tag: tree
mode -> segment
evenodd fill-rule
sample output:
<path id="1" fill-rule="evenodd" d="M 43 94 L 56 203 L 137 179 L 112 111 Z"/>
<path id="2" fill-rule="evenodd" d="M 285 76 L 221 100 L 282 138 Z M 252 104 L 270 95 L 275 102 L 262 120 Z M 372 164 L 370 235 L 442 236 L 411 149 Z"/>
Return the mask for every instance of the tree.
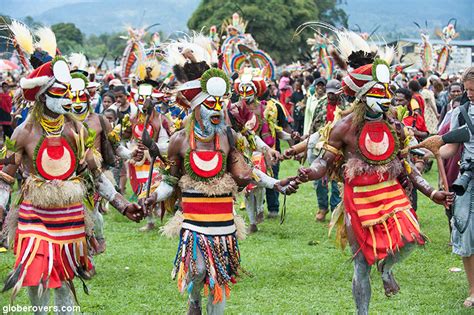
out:
<path id="1" fill-rule="evenodd" d="M 286 63 L 302 58 L 302 51 L 310 50 L 305 41 L 308 37 L 312 36 L 312 32 L 308 29 L 298 36 L 294 36 L 295 29 L 303 23 L 309 21 L 323 20 L 332 24 L 338 24 L 347 25 L 347 16 L 343 10 L 336 8 L 336 0 L 297 0 L 293 1 L 279 0 L 256 0 L 251 2 L 243 0 L 210 0 L 202 1 L 189 20 L 188 27 L 194 30 L 200 30 L 204 27 L 208 28 L 212 25 L 221 25 L 224 20 L 230 18 L 235 11 L 248 21 L 247 32 L 253 35 L 260 48 L 269 53 L 277 63 Z"/>
<path id="2" fill-rule="evenodd" d="M 63 54 L 68 54 L 71 52 L 77 52 L 82 50 L 83 40 L 84 42 L 84 36 L 80 30 L 76 27 L 74 23 L 59 23 L 51 26 L 52 31 L 56 34 L 57 44 Z"/>

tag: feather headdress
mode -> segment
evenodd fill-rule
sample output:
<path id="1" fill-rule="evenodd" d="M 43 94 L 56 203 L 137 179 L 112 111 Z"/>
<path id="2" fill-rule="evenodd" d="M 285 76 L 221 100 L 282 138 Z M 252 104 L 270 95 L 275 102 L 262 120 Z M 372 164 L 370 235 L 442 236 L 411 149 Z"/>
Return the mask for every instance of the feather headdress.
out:
<path id="1" fill-rule="evenodd" d="M 210 39 L 198 33 L 195 33 L 191 36 L 187 36 L 169 44 L 166 48 L 166 59 L 169 65 L 172 66 L 176 79 L 181 82 L 185 82 L 199 78 L 206 70 L 210 68 L 212 61 L 210 50 L 209 50 L 211 46 Z"/>
<path id="2" fill-rule="evenodd" d="M 56 37 L 53 31 L 48 27 L 39 27 L 35 32 L 35 34 L 38 38 L 37 47 L 39 47 L 44 51 L 45 51 L 53 58 L 55 57 L 57 52 L 57 48 Z"/>
<path id="3" fill-rule="evenodd" d="M 88 63 L 87 59 L 85 55 L 81 53 L 71 53 L 68 58 L 71 70 L 75 70 L 81 72 L 87 72 L 88 64 Z"/>
<path id="4" fill-rule="evenodd" d="M 352 31 L 345 29 L 340 30 L 329 24 L 315 21 L 316 22 L 308 22 L 303 24 L 298 27 L 295 33 L 295 36 L 299 35 L 305 29 L 309 27 L 321 36 L 321 29 L 328 31 L 334 34 L 335 40 L 333 43 L 333 49 L 330 51 L 331 55 L 341 68 L 345 69 L 348 65 L 355 69 L 361 66 L 372 63 L 377 56 L 390 64 L 392 61 L 396 51 L 392 48 L 386 46 L 382 48 L 370 44 L 360 35 Z"/>

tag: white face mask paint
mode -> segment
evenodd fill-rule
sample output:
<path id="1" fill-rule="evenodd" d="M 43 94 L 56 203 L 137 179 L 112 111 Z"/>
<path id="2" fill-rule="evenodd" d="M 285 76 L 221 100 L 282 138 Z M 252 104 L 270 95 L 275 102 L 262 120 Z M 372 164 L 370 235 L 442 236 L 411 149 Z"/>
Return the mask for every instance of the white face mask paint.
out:
<path id="1" fill-rule="evenodd" d="M 68 113 L 71 112 L 71 108 L 72 102 L 69 98 L 55 98 L 48 95 L 45 95 L 46 99 L 46 107 L 51 111 L 57 114 L 63 115 Z"/>
<path id="2" fill-rule="evenodd" d="M 83 102 L 81 103 L 74 103 L 72 106 L 72 113 L 76 115 L 80 115 L 84 114 L 87 110 L 88 109 L 88 105 L 87 102 Z"/>
<path id="3" fill-rule="evenodd" d="M 374 112 L 378 113 L 382 113 L 388 111 L 390 102 L 390 99 L 386 98 L 367 97 L 366 99 L 366 103 L 369 108 Z"/>

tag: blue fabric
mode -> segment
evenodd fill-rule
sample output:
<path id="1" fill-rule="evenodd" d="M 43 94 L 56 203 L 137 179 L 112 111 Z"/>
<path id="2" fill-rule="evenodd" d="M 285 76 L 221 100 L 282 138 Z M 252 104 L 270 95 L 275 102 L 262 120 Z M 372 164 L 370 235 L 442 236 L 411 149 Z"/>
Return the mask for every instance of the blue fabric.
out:
<path id="1" fill-rule="evenodd" d="M 337 184 L 337 182 L 333 180 L 328 183 L 324 186 L 322 179 L 313 182 L 316 190 L 317 198 L 318 202 L 318 206 L 320 210 L 329 210 L 329 208 L 332 212 L 341 201 L 340 193 Z M 328 204 L 329 187 L 329 183 L 331 186 L 331 195 L 329 199 L 329 203 Z"/>
<path id="2" fill-rule="evenodd" d="M 278 213 L 279 211 L 279 193 L 273 189 L 266 189 L 267 208 L 269 212 L 273 212 Z M 275 179 L 278 179 L 280 162 L 279 164 L 279 161 L 276 165 L 272 166 L 273 174 Z"/>

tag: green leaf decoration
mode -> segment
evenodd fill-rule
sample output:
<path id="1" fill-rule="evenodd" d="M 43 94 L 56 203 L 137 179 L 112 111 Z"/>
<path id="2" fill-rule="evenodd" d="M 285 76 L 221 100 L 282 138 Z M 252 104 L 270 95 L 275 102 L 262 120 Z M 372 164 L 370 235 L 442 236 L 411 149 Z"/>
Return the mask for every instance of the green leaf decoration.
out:
<path id="1" fill-rule="evenodd" d="M 214 77 L 218 77 L 223 78 L 226 84 L 226 91 L 228 92 L 230 89 L 230 84 L 229 79 L 225 72 L 219 69 L 215 68 L 211 68 L 204 72 L 200 79 L 201 81 L 201 88 L 203 92 L 208 93 L 207 90 L 207 82 L 210 78 Z"/>

